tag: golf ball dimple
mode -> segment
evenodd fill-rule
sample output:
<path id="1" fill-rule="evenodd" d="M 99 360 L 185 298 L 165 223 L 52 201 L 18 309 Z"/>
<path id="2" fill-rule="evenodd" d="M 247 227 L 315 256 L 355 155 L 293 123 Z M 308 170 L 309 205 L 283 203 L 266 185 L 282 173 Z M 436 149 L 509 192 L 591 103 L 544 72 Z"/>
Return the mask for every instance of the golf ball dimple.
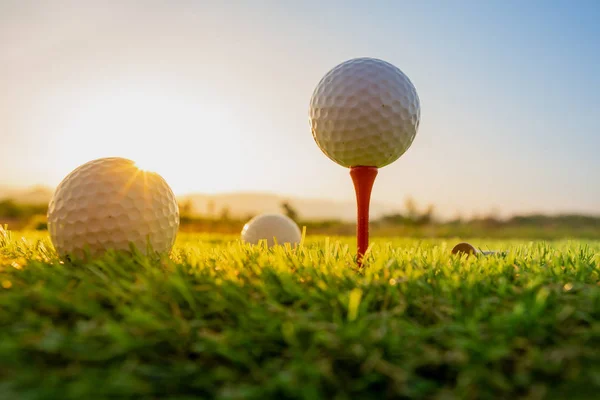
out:
<path id="1" fill-rule="evenodd" d="M 50 202 L 48 210 L 48 228 L 53 245 L 59 254 L 83 257 L 87 250 L 92 257 L 98 256 L 110 249 L 129 251 L 131 245 L 145 254 L 149 249 L 159 253 L 169 252 L 174 243 L 179 225 L 179 211 L 177 201 L 170 187 L 162 177 L 155 173 L 139 169 L 133 161 L 121 158 L 102 158 L 81 165 L 64 178 L 57 188 Z"/>
<path id="2" fill-rule="evenodd" d="M 251 244 L 257 244 L 262 240 L 266 240 L 269 247 L 274 246 L 275 242 L 281 245 L 289 243 L 293 246 L 300 243 L 301 239 L 301 232 L 297 224 L 290 218 L 281 214 L 271 213 L 273 214 L 263 214 L 255 217 L 248 221 L 243 228 L 241 235 L 242 241 Z"/>
<path id="3" fill-rule="evenodd" d="M 415 88 L 407 76 L 399 69 L 388 62 L 372 58 L 356 58 L 342 63 L 330 70 L 321 80 L 315 89 L 311 98 L 309 112 L 309 121 L 314 139 L 323 152 L 332 160 L 345 167 L 364 166 L 383 167 L 397 160 L 411 145 L 418 130 L 420 119 L 420 101 Z"/>

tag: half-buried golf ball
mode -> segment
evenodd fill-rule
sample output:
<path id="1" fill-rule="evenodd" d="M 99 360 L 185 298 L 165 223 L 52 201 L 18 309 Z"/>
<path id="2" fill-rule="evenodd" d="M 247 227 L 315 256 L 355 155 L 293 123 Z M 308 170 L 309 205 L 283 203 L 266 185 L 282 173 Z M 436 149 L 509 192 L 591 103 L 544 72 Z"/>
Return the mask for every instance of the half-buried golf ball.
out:
<path id="1" fill-rule="evenodd" d="M 53 245 L 59 254 L 83 257 L 88 251 L 90 256 L 98 256 L 110 249 L 128 251 L 132 245 L 138 250 L 147 254 L 149 250 L 160 253 L 168 252 L 174 243 L 179 225 L 179 211 L 175 196 L 169 186 L 162 177 L 155 173 L 139 169 L 133 161 L 121 158 L 103 158 L 88 162 L 72 171 L 58 186 L 50 202 L 48 212 L 48 227 Z"/>
<path id="2" fill-rule="evenodd" d="M 410 147 L 417 132 L 420 120 L 420 101 L 415 88 L 407 76 L 399 69 L 386 61 L 370 58 L 356 58 L 342 63 L 330 70 L 321 80 L 316 87 L 310 100 L 309 121 L 314 139 L 323 152 L 332 160 L 345 167 L 365 166 L 382 167 L 394 162 Z"/>
<path id="3" fill-rule="evenodd" d="M 257 244 L 262 240 L 266 240 L 268 246 L 270 247 L 276 244 L 282 245 L 289 242 L 292 246 L 300 243 L 301 239 L 301 232 L 298 226 L 293 220 L 286 216 L 281 214 L 272 213 L 270 214 L 263 214 L 255 217 L 245 224 L 241 233 L 242 241 L 252 244 Z"/>

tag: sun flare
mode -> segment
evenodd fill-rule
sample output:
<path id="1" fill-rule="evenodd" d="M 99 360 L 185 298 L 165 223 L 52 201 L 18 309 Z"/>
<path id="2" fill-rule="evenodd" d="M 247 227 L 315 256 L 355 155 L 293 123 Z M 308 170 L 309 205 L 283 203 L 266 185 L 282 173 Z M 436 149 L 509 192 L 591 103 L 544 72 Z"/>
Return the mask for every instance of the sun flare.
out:
<path id="1" fill-rule="evenodd" d="M 236 118 L 214 105 L 207 106 L 194 99 L 180 95 L 158 91 L 150 93 L 132 89 L 125 92 L 121 89 L 99 95 L 91 96 L 69 115 L 64 117 L 66 122 L 56 144 L 63 149 L 70 149 L 68 158 L 60 161 L 65 165 L 65 170 L 96 158 L 109 157 L 123 157 L 131 160 L 142 170 L 157 173 L 167 180 L 176 193 L 195 191 L 212 191 L 219 188 L 221 178 L 215 174 L 203 174 L 199 180 L 196 174 L 190 179 L 192 171 L 206 171 L 221 163 L 226 156 L 230 166 L 235 167 L 237 150 L 230 145 L 242 131 L 236 126 Z"/>

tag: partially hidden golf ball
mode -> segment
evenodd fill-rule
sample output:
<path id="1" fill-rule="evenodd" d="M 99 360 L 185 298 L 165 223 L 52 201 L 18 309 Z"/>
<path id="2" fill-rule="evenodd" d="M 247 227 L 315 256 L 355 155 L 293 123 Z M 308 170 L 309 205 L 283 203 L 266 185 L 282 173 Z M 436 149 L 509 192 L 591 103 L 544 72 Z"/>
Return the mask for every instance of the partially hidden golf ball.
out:
<path id="1" fill-rule="evenodd" d="M 314 139 L 323 152 L 332 160 L 345 167 L 366 166 L 383 167 L 397 160 L 411 145 L 418 130 L 420 119 L 420 101 L 415 88 L 407 76 L 399 69 L 388 62 L 372 58 L 357 58 L 343 62 L 328 72 L 317 85 L 310 100 L 309 121 Z"/>
<path id="2" fill-rule="evenodd" d="M 466 242 L 462 242 L 455 245 L 451 251 L 451 254 L 457 254 L 461 255 L 462 254 L 473 255 L 480 256 L 478 255 L 489 256 L 495 255 L 506 256 L 508 252 L 486 251 L 482 251 L 477 248 L 471 244 Z"/>
<path id="3" fill-rule="evenodd" d="M 270 247 L 276 244 L 282 245 L 289 242 L 292 246 L 300 243 L 301 239 L 301 232 L 297 224 L 290 218 L 281 214 L 271 213 L 256 216 L 246 223 L 241 234 L 242 241 L 251 244 L 257 244 L 262 240 L 266 240 L 268 246 Z"/>
<path id="4" fill-rule="evenodd" d="M 179 226 L 179 211 L 176 199 L 170 187 L 160 175 L 139 169 L 132 160 L 120 158 L 102 158 L 84 164 L 72 171 L 58 186 L 50 202 L 48 212 L 48 227 L 53 245 L 59 254 L 83 257 L 88 251 L 90 256 L 99 256 L 108 249 L 129 251 L 131 244 L 140 251 L 147 254 L 149 250 L 160 253 L 171 251 Z"/>

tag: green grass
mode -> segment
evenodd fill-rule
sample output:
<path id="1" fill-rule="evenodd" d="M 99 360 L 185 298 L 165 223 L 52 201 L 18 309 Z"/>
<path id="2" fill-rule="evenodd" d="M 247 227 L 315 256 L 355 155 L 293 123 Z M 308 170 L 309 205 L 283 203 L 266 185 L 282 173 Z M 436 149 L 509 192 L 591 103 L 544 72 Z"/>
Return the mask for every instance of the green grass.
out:
<path id="1" fill-rule="evenodd" d="M 356 399 L 407 398 L 471 399 L 488 398 L 595 398 L 600 388 L 600 241 L 567 241 L 539 243 L 508 241 L 473 241 L 493 249 L 509 250 L 507 257 L 471 258 L 451 256 L 448 251 L 456 241 L 377 239 L 364 270 L 355 269 L 353 238 L 310 238 L 298 251 L 282 248 L 269 250 L 241 245 L 233 236 L 181 235 L 170 260 L 113 254 L 92 262 L 60 263 L 44 233 L 15 233 L 0 236 L 0 399 L 97 399 L 104 398 L 167 399 L 218 398 L 222 399 L 319 398 Z"/>

